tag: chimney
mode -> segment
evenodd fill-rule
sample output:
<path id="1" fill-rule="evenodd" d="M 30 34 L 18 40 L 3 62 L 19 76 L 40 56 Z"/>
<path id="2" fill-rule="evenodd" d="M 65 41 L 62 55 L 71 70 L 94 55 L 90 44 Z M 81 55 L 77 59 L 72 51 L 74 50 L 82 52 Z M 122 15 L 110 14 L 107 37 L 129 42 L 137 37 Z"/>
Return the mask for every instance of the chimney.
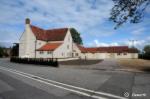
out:
<path id="1" fill-rule="evenodd" d="M 28 18 L 25 19 L 25 24 L 30 24 L 30 19 Z"/>

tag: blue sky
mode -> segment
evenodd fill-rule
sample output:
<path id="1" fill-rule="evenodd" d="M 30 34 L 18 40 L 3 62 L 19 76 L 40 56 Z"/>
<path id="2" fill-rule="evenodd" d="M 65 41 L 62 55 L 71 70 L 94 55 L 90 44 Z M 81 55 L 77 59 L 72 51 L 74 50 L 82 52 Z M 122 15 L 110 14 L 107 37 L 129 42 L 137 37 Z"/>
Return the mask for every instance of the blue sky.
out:
<path id="1" fill-rule="evenodd" d="M 116 45 L 114 46 L 121 45 L 130 45 L 132 44 L 128 41 L 131 40 L 136 40 L 135 45 L 136 47 L 141 48 L 145 45 L 150 43 L 150 6 L 146 9 L 145 14 L 144 21 L 138 24 L 131 24 L 127 23 L 123 25 L 123 26 L 116 30 L 114 30 L 114 26 L 116 25 L 108 20 L 109 16 L 111 7 L 112 8 L 113 4 L 112 0 L 0 0 L 0 14 L 1 12 L 0 21 L 0 42 L 18 42 L 20 35 L 23 33 L 25 24 L 24 23 L 25 18 L 30 18 L 32 24 L 40 27 L 46 29 L 60 28 L 67 27 L 73 27 L 77 29 L 81 34 L 85 46 L 109 46 Z"/>

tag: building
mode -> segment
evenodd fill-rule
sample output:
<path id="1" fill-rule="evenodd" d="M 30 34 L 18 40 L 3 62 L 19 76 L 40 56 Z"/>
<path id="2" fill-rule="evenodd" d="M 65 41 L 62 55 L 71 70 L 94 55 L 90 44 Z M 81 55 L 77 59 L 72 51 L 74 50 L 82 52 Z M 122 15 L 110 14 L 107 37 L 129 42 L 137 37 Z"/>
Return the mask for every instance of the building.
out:
<path id="1" fill-rule="evenodd" d="M 73 49 L 76 49 L 75 53 L 76 51 L 80 56 L 80 58 L 85 59 L 99 59 L 114 58 L 118 59 L 121 58 L 138 58 L 138 50 L 134 48 L 130 48 L 127 46 L 118 46 L 102 47 L 95 47 L 87 48 L 86 46 L 86 48 L 80 45 L 76 45 L 77 47 Z"/>
<path id="2" fill-rule="evenodd" d="M 74 43 L 72 39 L 71 33 L 69 28 L 63 28 L 57 29 L 45 30 L 36 26 L 34 26 L 30 24 L 30 20 L 27 18 L 25 21 L 25 29 L 23 33 L 20 38 L 19 49 L 19 57 L 38 58 L 49 58 L 68 59 L 79 59 L 77 58 L 84 59 L 96 59 L 115 58 L 137 58 L 138 56 L 138 52 L 134 49 L 128 48 L 128 46 L 123 46 L 105 47 L 101 47 L 87 48 L 85 47 Z"/>
<path id="3" fill-rule="evenodd" d="M 19 50 L 19 57 L 39 58 L 68 58 L 72 57 L 72 49 L 73 51 L 72 43 L 73 45 L 71 34 L 69 28 L 54 29 L 50 30 L 45 30 L 35 26 L 31 25 L 30 24 L 30 20 L 28 19 L 26 19 L 25 29 L 20 39 Z"/>

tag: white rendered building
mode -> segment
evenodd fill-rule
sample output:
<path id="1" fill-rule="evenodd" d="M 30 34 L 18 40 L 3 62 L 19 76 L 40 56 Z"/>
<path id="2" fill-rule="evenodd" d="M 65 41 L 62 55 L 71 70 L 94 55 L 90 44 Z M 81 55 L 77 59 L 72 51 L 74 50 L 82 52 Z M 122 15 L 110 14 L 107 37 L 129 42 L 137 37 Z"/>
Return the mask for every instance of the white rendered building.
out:
<path id="1" fill-rule="evenodd" d="M 70 30 L 69 28 L 63 28 L 57 29 L 45 30 L 41 28 L 31 25 L 29 19 L 26 19 L 25 24 L 25 29 L 20 39 L 19 48 L 19 57 L 38 58 L 49 58 L 68 59 L 72 59 L 76 58 L 85 59 L 96 59 L 115 58 L 138 58 L 138 52 L 134 49 L 128 48 L 128 46 L 123 46 L 105 47 L 100 47 L 90 48 L 86 48 L 80 45 L 75 44 L 73 41 Z"/>

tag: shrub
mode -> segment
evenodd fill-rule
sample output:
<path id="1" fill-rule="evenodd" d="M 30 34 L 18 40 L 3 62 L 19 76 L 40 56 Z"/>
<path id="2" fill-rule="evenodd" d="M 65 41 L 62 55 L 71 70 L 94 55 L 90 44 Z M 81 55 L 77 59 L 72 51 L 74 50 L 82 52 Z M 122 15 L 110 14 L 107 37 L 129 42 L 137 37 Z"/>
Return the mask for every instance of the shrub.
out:
<path id="1" fill-rule="evenodd" d="M 46 65 L 56 67 L 58 67 L 58 63 L 57 59 L 52 59 L 46 58 L 48 59 L 38 58 L 21 58 L 15 57 L 11 57 L 10 60 L 12 62 L 18 63 L 31 64 L 42 65 Z"/>
<path id="2" fill-rule="evenodd" d="M 139 54 L 139 58 L 144 59 L 150 60 L 150 54 Z"/>

